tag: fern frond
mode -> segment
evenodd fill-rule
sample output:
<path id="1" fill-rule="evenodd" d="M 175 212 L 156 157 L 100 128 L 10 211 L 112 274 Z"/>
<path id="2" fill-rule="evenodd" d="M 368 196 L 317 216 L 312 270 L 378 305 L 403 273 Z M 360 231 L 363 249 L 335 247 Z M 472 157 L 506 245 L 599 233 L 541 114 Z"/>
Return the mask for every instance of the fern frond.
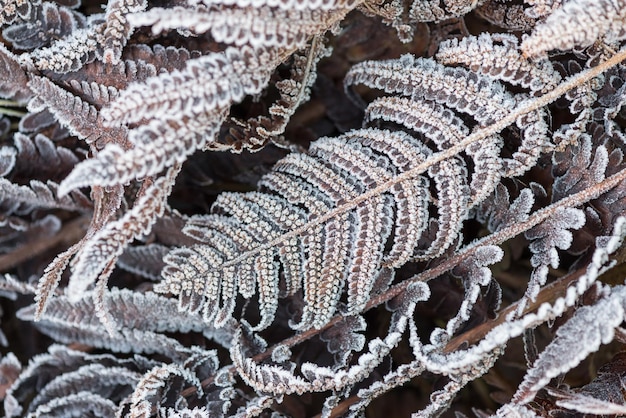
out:
<path id="1" fill-rule="evenodd" d="M 453 68 L 445 67 L 431 60 L 404 55 L 401 59 L 397 60 L 363 62 L 353 66 L 347 74 L 344 82 L 346 86 L 362 84 L 379 89 L 391 94 L 399 94 L 410 97 L 423 97 L 428 100 L 432 100 L 472 116 L 482 125 L 487 125 L 509 113 L 515 105 L 513 98 L 501 85 L 493 82 L 485 77 L 477 76 L 461 68 Z M 464 98 L 464 94 L 470 92 L 474 96 L 470 102 Z"/>
<path id="2" fill-rule="evenodd" d="M 556 402 L 557 405 L 568 410 L 587 414 L 604 415 L 622 415 L 626 413 L 626 406 L 621 404 L 594 397 L 580 393 L 574 393 L 567 391 L 562 391 L 554 389 L 548 389 L 549 394 L 556 397 L 557 401 Z"/>
<path id="3" fill-rule="evenodd" d="M 136 292 L 126 289 L 113 288 L 107 295 L 106 303 L 112 315 L 120 327 L 160 333 L 171 332 L 201 332 L 208 327 L 200 321 L 199 315 L 193 320 L 187 321 L 190 317 L 177 311 L 176 301 L 151 292 L 143 293 Z M 97 327 L 102 325 L 95 313 L 93 300 L 91 292 L 89 297 L 74 303 L 70 302 L 67 296 L 61 296 L 52 298 L 42 319 L 50 321 L 66 321 L 74 326 Z M 33 318 L 35 305 L 20 310 L 20 316 L 29 319 Z"/>
<path id="4" fill-rule="evenodd" d="M 504 81 L 530 89 L 534 93 L 546 92 L 552 89 L 561 82 L 561 77 L 548 60 L 528 61 L 518 49 L 518 41 L 515 36 L 499 34 L 494 35 L 488 34 L 482 34 L 477 37 L 466 37 L 461 40 L 453 39 L 442 42 L 436 56 L 437 61 L 444 65 L 461 64 L 473 71 L 494 79 Z"/>
<path id="5" fill-rule="evenodd" d="M 541 56 L 554 49 L 567 50 L 577 46 L 589 46 L 603 37 L 605 42 L 610 43 L 624 39 L 626 35 L 625 24 L 626 20 L 626 2 L 622 0 L 575 0 L 564 3 L 561 8 L 557 9 L 548 16 L 545 21 L 537 26 L 531 35 L 522 42 L 521 48 L 528 57 Z"/>
<path id="6" fill-rule="evenodd" d="M 110 0 L 107 6 L 107 12 L 105 18 L 106 24 L 102 33 L 103 39 L 102 43 L 103 49 L 102 54 L 104 63 L 114 64 L 118 63 L 121 57 L 123 49 L 131 35 L 133 29 L 127 19 L 128 14 L 144 11 L 147 6 L 147 1 L 143 0 Z"/>
<path id="7" fill-rule="evenodd" d="M 135 143 L 133 147 L 128 150 L 114 143 L 110 144 L 101 151 L 96 158 L 86 160 L 78 164 L 74 169 L 60 184 L 60 192 L 64 194 L 81 187 L 92 186 L 105 186 L 124 185 L 131 180 L 156 175 L 166 168 L 182 162 L 191 154 L 200 148 L 210 146 L 217 134 L 225 114 L 212 112 L 198 114 L 191 118 L 184 118 L 182 122 L 175 119 L 153 120 L 150 124 L 130 133 L 131 141 Z"/>
<path id="8" fill-rule="evenodd" d="M 585 216 L 583 210 L 572 208 L 556 211 L 552 216 L 542 223 L 526 232 L 525 235 L 531 241 L 529 248 L 533 254 L 531 258 L 531 264 L 534 268 L 533 272 L 530 278 L 524 300 L 533 301 L 538 293 L 541 286 L 546 283 L 549 271 L 549 267 L 556 268 L 559 266 L 559 258 L 557 248 L 564 250 L 569 249 L 572 243 L 572 234 L 569 229 L 575 230 L 581 228 L 585 222 Z M 519 303 L 518 313 L 520 313 L 526 308 L 526 303 Z"/>
<path id="9" fill-rule="evenodd" d="M 620 325 L 624 318 L 626 302 L 626 287 L 618 286 L 611 290 L 610 295 L 602 299 L 591 306 L 584 306 L 576 310 L 573 316 L 557 330 L 555 339 L 549 344 L 529 370 L 513 398 L 514 403 L 525 404 L 531 401 L 539 390 L 543 387 L 554 377 L 571 369 L 581 362 L 589 354 L 596 351 L 600 344 L 607 344 L 613 340 L 615 329 Z"/>
<path id="10" fill-rule="evenodd" d="M 94 106 L 56 85 L 46 78 L 40 77 L 30 77 L 29 86 L 38 97 L 46 104 L 49 111 L 54 114 L 58 121 L 69 129 L 72 134 L 84 140 L 89 144 L 97 144 L 101 146 L 110 143 L 123 145 L 126 141 L 127 131 L 123 126 L 110 129 L 104 127 L 104 120 L 101 114 Z"/>
<path id="11" fill-rule="evenodd" d="M 356 196 L 354 186 L 362 190 L 391 179 L 400 168 L 392 164 L 397 162 L 402 167 L 408 167 L 409 162 L 424 159 L 422 146 L 408 135 L 370 129 L 348 133 L 344 138 L 319 140 L 310 148 L 310 156 L 290 155 L 276 165 L 276 174 L 261 182 L 277 190 L 278 173 L 286 184 L 280 188 L 292 190 L 287 201 L 271 195 L 251 193 L 236 198 L 231 194 L 221 194 L 213 206 L 214 215 L 204 219 L 194 218 L 187 229 L 196 238 L 206 242 L 202 245 L 173 251 L 166 259 L 169 265 L 164 272 L 167 281 L 158 285 L 158 290 L 181 295 L 182 306 L 194 310 L 203 305 L 210 310 L 205 312 L 206 320 L 212 320 L 219 305 L 232 308 L 236 289 L 244 296 L 253 292 L 255 281 L 259 283 L 262 321 L 258 328 L 266 327 L 274 314 L 278 296 L 278 269 L 272 266 L 276 257 L 283 262 L 289 277 L 300 276 L 301 268 L 305 273 L 304 292 L 307 305 L 298 328 L 323 325 L 333 313 L 343 285 L 341 280 L 328 281 L 327 277 L 347 277 L 349 310 L 359 309 L 366 303 L 383 259 L 384 246 L 395 224 L 394 246 L 386 262 L 392 264 L 403 262 L 413 253 L 416 244 L 407 244 L 402 233 L 407 232 L 414 236 L 420 231 L 406 225 L 415 220 L 426 192 L 417 190 L 415 184 L 402 184 L 391 193 L 369 201 L 301 240 L 281 245 L 279 251 L 269 249 L 250 260 L 256 264 L 254 271 L 250 271 L 248 261 L 242 260 L 241 267 L 233 277 L 228 261 L 236 257 L 235 248 L 246 251 L 304 224 L 306 214 L 296 206 L 300 202 L 307 205 L 318 194 L 334 206 Z M 453 171 L 436 180 L 443 200 L 445 193 L 455 193 L 459 179 L 455 178 L 446 183 L 442 178 L 457 174 Z M 449 234 L 442 233 L 432 244 L 439 251 L 449 243 Z M 442 231 L 453 225 L 458 229 L 458 218 L 452 215 L 442 218 Z M 389 208 L 406 196 L 409 204 L 401 203 L 395 217 Z M 290 293 L 301 287 L 299 283 L 287 285 Z M 388 157 L 374 158 L 373 149 Z M 445 200 L 463 202 L 453 194 Z M 193 270 L 186 268 L 186 259 L 192 260 Z M 335 167 L 324 166 L 323 160 L 332 162 Z M 350 177 L 343 177 L 349 171 L 355 173 Z M 300 255 L 303 244 L 306 256 Z M 188 288 L 187 281 L 195 284 Z M 209 225 L 214 231 L 206 230 Z"/>
<path id="12" fill-rule="evenodd" d="M 117 121 L 137 121 L 143 118 L 157 117 L 162 111 L 172 112 L 164 119 L 154 119 L 129 134 L 135 146 L 128 152 L 117 146 L 109 146 L 95 158 L 81 163 L 62 183 L 62 192 L 88 185 L 104 185 L 123 184 L 132 179 L 156 174 L 177 162 L 181 162 L 198 148 L 210 147 L 221 148 L 220 144 L 215 144 L 215 136 L 225 116 L 225 112 L 232 103 L 240 101 L 244 95 L 258 93 L 265 85 L 269 76 L 267 66 L 277 65 L 279 61 L 274 61 L 281 55 L 270 52 L 268 56 L 248 48 L 242 51 L 230 47 L 225 53 L 214 53 L 189 62 L 184 72 L 176 71 L 148 81 L 147 85 L 137 85 L 124 90 L 110 108 L 103 109 L 104 116 Z"/>
<path id="13" fill-rule="evenodd" d="M 334 7 L 328 10 L 320 9 L 294 9 L 290 10 L 266 8 L 228 8 L 218 9 L 199 6 L 191 8 L 176 7 L 168 9 L 153 9 L 142 14 L 134 15 L 128 18 L 134 26 L 150 25 L 155 33 L 179 27 L 184 27 L 196 33 L 202 33 L 209 32 L 217 41 L 232 45 L 243 46 L 248 45 L 256 49 L 264 47 L 300 49 L 312 35 L 323 32 L 329 28 L 352 9 L 346 6 L 356 7 L 357 0 L 330 2 Z"/>
<path id="14" fill-rule="evenodd" d="M 58 185 L 51 181 L 44 183 L 37 180 L 32 180 L 28 186 L 22 186 L 13 183 L 4 178 L 0 178 L 0 187 L 3 199 L 9 199 L 18 205 L 14 210 L 18 213 L 28 213 L 34 208 L 57 208 L 66 210 L 83 212 L 89 210 L 89 206 L 86 207 L 83 203 L 89 200 L 79 192 L 72 193 L 72 195 L 60 196 L 58 190 Z"/>
<path id="15" fill-rule="evenodd" d="M 157 366 L 143 376 L 131 396 L 130 409 L 130 416 L 136 418 L 147 418 L 151 416 L 152 405 L 159 403 L 160 398 L 165 396 L 167 381 L 175 377 L 180 377 L 197 388 L 198 392 L 202 394 L 202 387 L 201 383 L 195 375 L 190 371 L 176 364 L 165 364 L 167 365 Z"/>
<path id="16" fill-rule="evenodd" d="M 109 223 L 86 242 L 83 245 L 78 255 L 68 287 L 69 296 L 71 300 L 76 301 L 80 298 L 89 285 L 99 277 L 99 280 L 107 280 L 99 274 L 107 265 L 114 262 L 128 244 L 134 239 L 149 232 L 152 225 L 158 217 L 163 214 L 166 203 L 165 201 L 170 192 L 180 166 L 170 169 L 166 175 L 155 180 L 153 184 L 145 189 L 144 194 L 139 197 L 133 208 L 120 219 Z"/>
<path id="17" fill-rule="evenodd" d="M 65 346 L 53 344 L 48 349 L 48 353 L 36 355 L 7 392 L 5 402 L 5 412 L 8 417 L 20 416 L 25 412 L 34 413 L 35 408 L 31 409 L 28 402 L 34 398 L 40 390 L 45 394 L 48 390 L 47 385 L 52 384 L 50 391 L 60 390 L 62 395 L 40 406 L 41 413 L 60 414 L 60 416 L 72 416 L 72 411 L 77 411 L 78 417 L 87 413 L 92 409 L 104 408 L 109 417 L 112 413 L 108 408 L 116 409 L 116 404 L 128 390 L 128 383 L 124 376 L 133 379 L 133 372 L 144 372 L 155 366 L 155 362 L 139 355 L 129 359 L 121 359 L 108 354 L 95 355 L 70 349 Z M 71 383 L 84 378 L 96 388 L 107 384 L 94 378 L 91 372 L 93 367 L 103 366 L 105 370 L 120 370 L 120 385 L 111 383 L 113 391 L 117 395 L 109 396 L 115 400 L 108 399 L 97 393 L 86 391 L 78 391 L 79 395 L 68 387 Z M 95 396 L 96 400 L 92 408 L 86 404 L 88 396 Z M 69 378 L 62 377 L 67 373 L 71 374 Z M 81 368 L 86 376 L 81 376 Z M 115 392 L 116 386 L 119 391 Z"/>
<path id="18" fill-rule="evenodd" d="M 117 352 L 126 353 L 131 352 L 160 353 L 178 361 L 187 358 L 190 354 L 190 350 L 174 339 L 159 332 L 137 328 L 119 328 L 115 334 L 111 334 L 102 322 L 96 312 L 95 294 L 90 294 L 86 298 L 76 303 L 70 302 L 67 297 L 59 296 L 48 302 L 48 307 L 51 311 L 46 310 L 40 317 L 36 325 L 42 332 L 59 342 L 68 343 L 76 342 Z M 114 294 L 111 300 L 106 300 L 110 308 L 114 308 L 119 305 L 122 309 L 127 305 L 132 306 L 133 300 L 132 294 Z M 22 320 L 33 321 L 35 313 L 35 306 L 30 306 L 19 311 L 19 316 Z M 156 328 L 176 330 L 175 320 L 173 316 L 168 324 L 160 318 Z M 171 308 L 173 304 L 167 304 L 161 308 Z M 145 300 L 154 301 L 147 296 Z M 119 318 L 123 323 L 125 318 Z M 148 325 L 149 329 L 155 325 Z M 180 329 L 185 329 L 182 324 Z M 141 302 L 143 298 L 137 298 Z"/>
<path id="19" fill-rule="evenodd" d="M 82 66 L 94 60 L 98 51 L 101 41 L 103 26 L 102 24 L 93 24 L 92 26 L 85 28 L 73 30 L 69 36 L 58 40 L 46 48 L 39 48 L 31 52 L 28 57 L 34 66 L 41 71 L 52 71 L 59 74 L 67 73 L 79 70 Z"/>
<path id="20" fill-rule="evenodd" d="M 480 288 L 488 286 L 494 280 L 491 271 L 487 266 L 494 264 L 500 261 L 505 253 L 498 247 L 492 246 L 486 246 L 479 249 L 471 259 L 460 264 L 451 272 L 455 277 L 459 277 L 463 282 L 466 294 L 456 315 L 448 323 L 446 327 L 446 332 L 450 337 L 457 331 L 461 324 L 468 320 L 472 309 L 479 296 Z"/>
<path id="21" fill-rule="evenodd" d="M 21 22 L 17 22 L 3 30 L 3 37 L 8 41 L 16 48 L 24 50 L 32 50 L 48 44 L 53 40 L 67 36 L 71 36 L 72 32 L 85 26 L 85 18 L 80 14 L 53 2 L 40 2 L 32 13 L 37 18 Z"/>
<path id="22" fill-rule="evenodd" d="M 90 415 L 101 416 L 112 416 L 117 409 L 115 403 L 104 397 L 87 391 L 80 391 L 62 397 L 56 398 L 45 404 L 39 406 L 33 413 L 34 416 L 61 417 L 69 417 Z"/>
<path id="23" fill-rule="evenodd" d="M 82 366 L 73 371 L 65 373 L 48 382 L 31 402 L 29 406 L 32 410 L 36 408 L 37 413 L 52 407 L 56 401 L 54 399 L 61 399 L 72 394 L 77 394 L 81 392 L 87 392 L 93 394 L 103 392 L 105 388 L 111 386 L 115 387 L 126 386 L 132 387 L 140 380 L 141 374 L 130 370 L 124 367 L 106 367 L 100 363 L 95 363 Z"/>
<path id="24" fill-rule="evenodd" d="M 4 75 L 3 79 L 0 82 L 0 96 L 9 99 L 13 99 L 19 102 L 24 102 L 28 100 L 32 94 L 27 86 L 28 78 L 24 69 L 20 66 L 18 57 L 8 50 L 4 45 L 0 45 L 0 69 Z M 28 1 L 26 4 L 30 4 Z"/>
<path id="25" fill-rule="evenodd" d="M 212 111 L 217 112 L 233 103 L 241 101 L 246 94 L 258 94 L 266 83 L 271 71 L 281 60 L 281 53 L 273 50 L 261 50 L 248 47 L 239 48 L 229 47 L 224 52 L 212 53 L 187 62 L 185 70 L 172 72 L 149 79 L 144 83 L 131 85 L 121 93 L 117 100 L 102 111 L 105 118 L 112 123 L 120 123 L 137 122 L 141 120 L 159 117 L 166 112 L 170 118 L 179 115 L 183 116 L 188 111 L 196 114 Z"/>
<path id="26" fill-rule="evenodd" d="M 17 150 L 16 155 L 16 166 L 12 168 L 14 176 L 40 180 L 48 179 L 54 181 L 59 181 L 77 164 L 79 160 L 75 153 L 69 149 L 55 144 L 49 138 L 42 134 L 38 134 L 33 137 L 22 134 L 18 132 L 14 134 L 13 138 L 15 149 L 11 148 L 9 149 Z M 88 209 L 91 205 L 88 199 L 84 197 L 83 205 Z M 73 195 L 77 201 L 81 193 L 77 191 Z"/>

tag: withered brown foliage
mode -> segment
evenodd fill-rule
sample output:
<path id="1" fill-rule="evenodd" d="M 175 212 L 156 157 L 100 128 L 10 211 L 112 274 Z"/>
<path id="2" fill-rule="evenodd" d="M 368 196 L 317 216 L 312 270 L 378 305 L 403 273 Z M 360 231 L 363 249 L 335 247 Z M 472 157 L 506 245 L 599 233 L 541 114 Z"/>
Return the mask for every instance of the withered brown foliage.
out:
<path id="1" fill-rule="evenodd" d="M 626 99 L 626 2 L 622 0 L 293 0 L 83 1 L 6 0 L 1 3 L 0 88 L 0 258 L 2 305 L 0 392 L 6 416 L 246 417 L 251 416 L 493 416 L 505 417 L 626 415 L 624 357 L 626 306 L 622 241 L 626 233 L 625 103 Z"/>

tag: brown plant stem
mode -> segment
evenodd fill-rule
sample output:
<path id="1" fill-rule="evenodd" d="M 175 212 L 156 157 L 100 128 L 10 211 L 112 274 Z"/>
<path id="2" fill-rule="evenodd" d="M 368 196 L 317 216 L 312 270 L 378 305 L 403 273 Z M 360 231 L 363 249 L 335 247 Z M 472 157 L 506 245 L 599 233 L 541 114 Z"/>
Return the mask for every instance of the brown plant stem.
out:
<path id="1" fill-rule="evenodd" d="M 85 217 L 80 217 L 64 225 L 59 232 L 49 237 L 44 237 L 34 241 L 30 241 L 11 252 L 0 256 L 0 271 L 5 272 L 29 260 L 62 243 L 70 245 L 79 241 L 85 233 L 89 220 Z"/>

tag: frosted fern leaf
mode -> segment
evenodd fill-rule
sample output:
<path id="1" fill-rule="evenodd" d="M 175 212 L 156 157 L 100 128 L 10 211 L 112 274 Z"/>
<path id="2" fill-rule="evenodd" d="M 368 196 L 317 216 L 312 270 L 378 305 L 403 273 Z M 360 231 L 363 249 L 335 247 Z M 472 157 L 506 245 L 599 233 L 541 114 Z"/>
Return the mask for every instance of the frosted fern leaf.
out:
<path id="1" fill-rule="evenodd" d="M 71 301 L 79 300 L 85 290 L 97 279 L 102 281 L 107 279 L 106 275 L 101 271 L 106 270 L 106 266 L 115 262 L 126 246 L 132 240 L 148 233 L 157 218 L 163 215 L 166 205 L 165 201 L 170 192 L 180 167 L 172 167 L 164 176 L 159 178 L 139 196 L 134 207 L 118 220 L 109 223 L 101 229 L 83 245 L 79 253 L 77 254 L 73 273 L 68 286 L 68 295 Z"/>
<path id="2" fill-rule="evenodd" d="M 62 192 L 89 185 L 105 185 L 123 184 L 133 179 L 156 174 L 177 162 L 182 162 L 196 150 L 207 147 L 229 148 L 216 142 L 216 135 L 230 105 L 239 101 L 247 94 L 258 94 L 266 84 L 274 65 L 278 65 L 280 55 L 273 51 L 259 51 L 248 48 L 228 48 L 222 53 L 212 53 L 187 63 L 186 69 L 148 79 L 144 84 L 131 85 L 108 107 L 102 110 L 104 117 L 115 122 L 135 122 L 147 118 L 153 118 L 148 123 L 130 131 L 129 138 L 134 146 L 128 151 L 114 144 L 107 147 L 95 158 L 82 162 L 62 183 Z M 167 113 L 166 118 L 156 118 L 163 112 Z"/>
<path id="3" fill-rule="evenodd" d="M 439 256 L 454 243 L 471 206 L 479 203 L 491 193 L 502 175 L 512 175 L 525 171 L 541 153 L 547 129 L 542 112 L 533 112 L 517 121 L 525 136 L 519 150 L 509 159 L 498 156 L 502 143 L 497 135 L 490 137 L 485 145 L 467 148 L 466 154 L 474 160 L 472 182 L 467 184 L 467 167 L 461 158 L 451 158 L 430 167 L 428 172 L 437 194 L 439 216 L 431 224 L 431 237 L 425 249 L 417 251 L 416 245 L 428 226 L 428 181 L 426 177 L 397 184 L 386 193 L 366 200 L 336 218 L 267 249 L 261 248 L 332 208 L 337 207 L 388 181 L 431 154 L 432 149 L 410 135 L 397 132 L 392 134 L 372 128 L 350 132 L 337 139 L 324 138 L 312 144 L 308 155 L 291 154 L 276 164 L 274 171 L 261 180 L 260 186 L 271 195 L 251 194 L 239 196 L 223 195 L 218 198 L 211 215 L 197 218 L 190 225 L 188 232 L 205 243 L 194 247 L 175 250 L 167 257 L 168 266 L 163 271 L 165 280 L 157 290 L 180 295 L 181 309 L 202 310 L 205 320 L 219 324 L 232 315 L 238 293 L 249 298 L 258 286 L 261 310 L 260 330 L 270 324 L 276 308 L 278 295 L 303 289 L 305 305 L 300 322 L 292 325 L 297 329 L 322 326 L 333 315 L 345 285 L 348 297 L 348 312 L 358 313 L 369 299 L 374 280 L 381 266 L 397 267 L 412 259 L 429 259 Z M 499 83 L 458 68 L 448 68 L 431 61 L 405 56 L 399 60 L 358 64 L 346 76 L 347 85 L 362 83 L 409 97 L 380 99 L 368 109 L 369 119 L 381 118 L 400 123 L 422 135 L 439 151 L 459 143 L 470 130 L 457 114 L 471 114 L 478 128 L 510 113 L 516 99 Z M 471 104 L 462 97 L 464 90 L 476 98 Z M 284 281 L 278 278 L 279 266 L 286 272 Z M 282 209 L 275 213 L 265 208 L 278 206 Z M 304 277 L 300 283 L 295 277 Z"/>
<path id="4" fill-rule="evenodd" d="M 461 40 L 453 39 L 441 43 L 436 58 L 438 62 L 448 65 L 455 64 L 462 64 L 473 71 L 495 79 L 509 82 L 529 89 L 533 92 L 546 92 L 554 88 L 561 81 L 561 77 L 548 60 L 536 61 L 527 61 L 519 50 L 517 38 L 513 36 L 498 34 L 493 35 L 484 33 L 477 37 L 466 37 Z"/>
<path id="5" fill-rule="evenodd" d="M 383 263 L 392 267 L 405 262 L 415 250 L 416 241 L 403 240 L 404 234 L 419 237 L 419 232 L 405 226 L 412 219 L 424 219 L 424 194 L 410 182 L 400 184 L 387 194 L 364 202 L 338 219 L 304 234 L 300 237 L 260 251 L 251 257 L 245 252 L 260 250 L 267 243 L 319 216 L 316 206 L 325 201 L 330 209 L 353 199 L 366 190 L 392 178 L 413 162 L 423 160 L 428 152 L 408 134 L 371 130 L 353 131 L 344 138 L 320 140 L 311 147 L 310 155 L 291 154 L 277 163 L 273 172 L 259 182 L 267 192 L 241 195 L 222 194 L 213 206 L 214 215 L 193 218 L 186 229 L 195 238 L 204 241 L 202 245 L 174 250 L 165 258 L 168 265 L 163 272 L 165 281 L 157 286 L 159 291 L 180 294 L 181 307 L 195 311 L 204 306 L 204 318 L 210 322 L 222 310 L 218 317 L 226 318 L 231 315 L 237 291 L 247 297 L 254 291 L 256 281 L 261 298 L 261 329 L 271 322 L 281 288 L 292 292 L 303 287 L 306 306 L 298 328 L 321 327 L 334 312 L 346 280 L 348 291 L 348 309 L 354 313 L 367 302 L 374 282 Z M 384 245 L 393 229 L 396 233 L 389 257 L 385 258 Z M 292 279 L 286 282 L 279 281 L 277 262 L 282 264 Z M 438 182 L 442 191 L 451 190 L 456 178 L 444 187 L 444 176 Z M 437 240 L 435 253 L 440 251 L 446 237 L 442 234 Z M 270 193 L 271 189 L 277 192 L 290 190 L 283 199 Z M 342 281 L 326 279 L 329 277 L 345 277 Z M 304 275 L 304 282 L 293 279 Z M 348 169 L 355 174 L 346 178 Z M 334 165 L 322 164 L 322 158 Z M 396 204 L 398 209 L 395 214 L 391 210 Z M 426 186 L 426 180 L 416 183 Z M 303 204 L 307 212 L 297 205 Z M 382 154 L 376 157 L 374 150 Z"/>
<path id="6" fill-rule="evenodd" d="M 590 396 L 586 394 L 580 393 L 562 391 L 554 389 L 548 389 L 548 393 L 557 399 L 556 404 L 561 407 L 571 411 L 574 411 L 586 414 L 603 415 L 622 415 L 626 413 L 626 407 L 625 405 Z"/>
<path id="7" fill-rule="evenodd" d="M 523 94 L 516 97 L 506 91 L 501 83 L 461 68 L 452 68 L 441 65 L 433 61 L 404 55 L 400 60 L 366 62 L 353 66 L 346 76 L 345 82 L 346 86 L 361 84 L 393 94 L 405 96 L 413 101 L 433 101 L 459 113 L 469 115 L 474 118 L 478 126 L 486 126 L 509 113 L 516 101 L 525 98 Z M 529 169 L 538 159 L 542 152 L 547 151 L 551 146 L 548 136 L 547 116 L 544 110 L 538 110 L 526 114 L 515 123 L 522 131 L 522 143 L 510 158 L 500 159 L 503 166 L 502 175 L 507 176 L 519 175 Z M 491 76 L 505 79 L 509 76 L 504 72 L 499 72 Z M 494 150 L 481 157 L 493 161 Z M 470 103 L 463 94 L 471 94 L 474 98 Z M 493 136 L 493 148 L 498 146 L 497 136 Z M 495 187 L 494 178 L 490 182 L 491 187 Z M 415 111 L 410 116 L 418 118 Z"/>
<path id="8" fill-rule="evenodd" d="M 144 13 L 131 16 L 130 20 L 134 26 L 150 25 L 155 33 L 184 26 L 195 33 L 209 32 L 217 41 L 232 45 L 242 46 L 248 45 L 256 49 L 265 47 L 282 48 L 301 48 L 311 36 L 323 32 L 329 28 L 356 5 L 357 1 L 349 0 L 345 1 L 328 2 L 328 9 L 311 9 L 307 8 L 286 10 L 282 8 L 250 8 L 228 8 L 218 9 L 199 6 L 186 8 L 180 7 L 165 9 L 154 8 Z"/>
<path id="9" fill-rule="evenodd" d="M 549 15 L 545 21 L 537 26 L 531 35 L 524 40 L 521 47 L 525 54 L 531 56 L 540 56 L 553 49 L 567 50 L 577 46 L 589 46 L 603 37 L 605 42 L 609 43 L 621 40 L 626 36 L 625 26 L 626 12 L 626 2 L 622 0 L 575 0 L 564 3 L 562 7 L 557 9 Z"/>
<path id="10" fill-rule="evenodd" d="M 147 1 L 143 0 L 134 1 L 132 0 L 113 0 L 108 3 L 105 19 L 106 25 L 102 34 L 104 39 L 102 43 L 104 48 L 103 56 L 103 60 L 108 63 L 115 64 L 120 60 L 123 48 L 132 33 L 132 28 L 127 19 L 128 14 L 143 11 L 147 6 Z"/>
<path id="11" fill-rule="evenodd" d="M 583 210 L 572 208 L 567 208 L 555 212 L 552 216 L 542 223 L 526 232 L 525 235 L 531 241 L 529 248 L 533 254 L 531 258 L 531 264 L 534 268 L 524 297 L 518 307 L 518 314 L 523 311 L 528 301 L 533 301 L 538 293 L 540 288 L 546 283 L 549 271 L 549 267 L 556 268 L 559 266 L 559 258 L 557 248 L 562 250 L 570 248 L 573 239 L 572 234 L 569 229 L 575 230 L 581 228 L 585 223 L 585 216 Z"/>
<path id="12" fill-rule="evenodd" d="M 515 402 L 523 404 L 530 402 L 538 391 L 554 377 L 569 370 L 577 365 L 589 354 L 597 350 L 600 345 L 609 343 L 614 338 L 614 331 L 624 319 L 624 311 L 626 290 L 622 285 L 613 289 L 610 296 L 602 299 L 593 305 L 579 308 L 571 319 L 557 330 L 556 337 L 541 354 L 533 366 L 527 373 L 514 398 Z"/>
<path id="13" fill-rule="evenodd" d="M 98 49 L 99 39 L 101 36 L 102 25 L 94 25 L 90 27 L 74 30 L 69 36 L 58 40 L 48 47 L 36 49 L 29 54 L 28 58 L 36 68 L 42 71 L 52 71 L 59 74 L 68 73 L 79 70 L 84 65 L 93 61 L 96 57 L 95 51 Z"/>
<path id="14" fill-rule="evenodd" d="M 40 2 L 32 12 L 31 16 L 36 19 L 21 22 L 17 22 L 3 30 L 3 36 L 7 40 L 16 48 L 26 50 L 32 50 L 43 46 L 60 37 L 71 35 L 72 32 L 85 26 L 85 18 L 80 14 L 76 13 L 69 9 L 52 2 Z"/>

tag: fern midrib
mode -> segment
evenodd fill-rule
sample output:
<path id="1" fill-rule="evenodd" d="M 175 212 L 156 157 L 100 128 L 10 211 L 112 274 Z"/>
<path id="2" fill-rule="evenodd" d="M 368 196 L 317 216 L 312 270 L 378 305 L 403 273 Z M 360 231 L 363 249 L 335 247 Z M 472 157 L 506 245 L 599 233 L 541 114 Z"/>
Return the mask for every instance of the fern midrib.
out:
<path id="1" fill-rule="evenodd" d="M 590 80 L 618 64 L 626 59 L 626 48 L 623 48 L 614 55 L 597 66 L 580 73 L 565 80 L 553 90 L 539 97 L 523 102 L 506 117 L 497 122 L 483 128 L 470 135 L 466 139 L 443 151 L 436 153 L 417 166 L 393 178 L 362 194 L 351 201 L 337 207 L 326 214 L 310 221 L 300 227 L 279 236 L 268 242 L 260 243 L 257 247 L 247 251 L 221 265 L 220 269 L 235 266 L 245 260 L 258 254 L 264 249 L 277 246 L 289 239 L 299 236 L 337 216 L 353 209 L 365 201 L 388 191 L 396 184 L 416 177 L 425 171 L 430 167 L 463 151 L 470 145 L 498 133 L 524 115 L 548 105 L 572 89 Z M 563 200 L 573 200 L 574 195 Z M 612 179 L 620 174 L 616 174 L 609 179 Z"/>

